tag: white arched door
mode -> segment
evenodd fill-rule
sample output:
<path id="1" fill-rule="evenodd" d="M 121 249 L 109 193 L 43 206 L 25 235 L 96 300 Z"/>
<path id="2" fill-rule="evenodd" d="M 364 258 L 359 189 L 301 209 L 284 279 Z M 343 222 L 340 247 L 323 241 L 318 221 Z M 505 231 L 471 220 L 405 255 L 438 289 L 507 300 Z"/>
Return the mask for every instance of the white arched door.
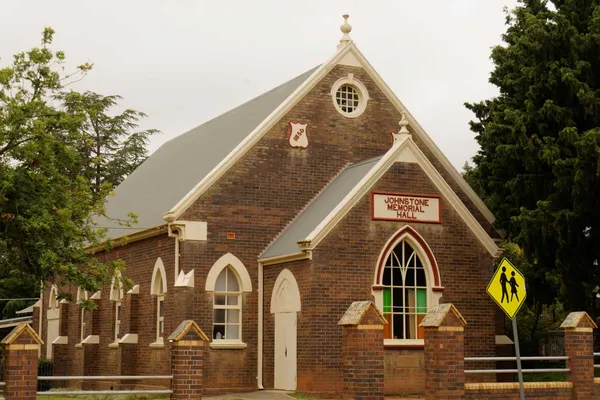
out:
<path id="1" fill-rule="evenodd" d="M 271 302 L 271 313 L 275 314 L 274 378 L 274 388 L 282 390 L 295 390 L 297 385 L 297 314 L 301 308 L 300 295 L 297 283 L 291 271 L 285 269 L 280 274 L 274 286 Z"/>

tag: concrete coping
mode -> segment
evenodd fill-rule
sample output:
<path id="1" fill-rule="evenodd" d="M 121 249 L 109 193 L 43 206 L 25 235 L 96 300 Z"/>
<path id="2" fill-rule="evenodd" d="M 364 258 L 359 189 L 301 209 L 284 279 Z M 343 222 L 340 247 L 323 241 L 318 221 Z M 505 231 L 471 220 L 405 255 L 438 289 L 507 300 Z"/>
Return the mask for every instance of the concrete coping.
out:
<path id="1" fill-rule="evenodd" d="M 465 390 L 473 390 L 471 391 L 480 390 L 504 390 L 519 389 L 519 382 L 507 382 L 505 383 L 465 383 Z M 572 382 L 524 382 L 524 388 L 527 389 L 562 389 L 560 388 L 569 389 L 573 387 Z"/>
<path id="2" fill-rule="evenodd" d="M 566 318 L 561 325 L 560 328 L 565 329 L 570 329 L 582 327 L 589 327 L 594 329 L 598 327 L 590 316 L 585 312 L 571 312 Z"/>

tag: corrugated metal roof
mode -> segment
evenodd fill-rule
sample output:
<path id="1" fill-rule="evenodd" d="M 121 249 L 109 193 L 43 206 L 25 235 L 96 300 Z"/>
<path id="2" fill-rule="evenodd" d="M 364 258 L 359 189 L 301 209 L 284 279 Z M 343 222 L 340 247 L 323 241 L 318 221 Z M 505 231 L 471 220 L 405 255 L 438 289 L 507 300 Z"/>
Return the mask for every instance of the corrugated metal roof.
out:
<path id="1" fill-rule="evenodd" d="M 0 329 L 14 327 L 22 323 L 31 323 L 32 321 L 32 316 L 27 316 L 25 317 L 18 317 L 9 319 L 1 320 L 0 321 Z"/>
<path id="2" fill-rule="evenodd" d="M 348 166 L 312 203 L 281 235 L 263 254 L 262 258 L 268 258 L 283 255 L 296 253 L 300 251 L 296 241 L 305 239 L 350 192 L 375 165 L 383 157 L 381 156 Z"/>
<path id="3" fill-rule="evenodd" d="M 100 228 L 109 228 L 107 234 L 111 239 L 164 224 L 163 215 L 175 205 L 211 171 L 264 120 L 304 82 L 319 67 L 316 67 L 248 102 L 217 117 L 165 143 L 117 187 L 114 194 L 107 199 L 106 210 L 109 217 L 115 219 L 127 219 L 130 212 L 138 215 L 138 222 L 132 229 L 120 227 L 118 223 L 102 217 L 95 220 Z"/>

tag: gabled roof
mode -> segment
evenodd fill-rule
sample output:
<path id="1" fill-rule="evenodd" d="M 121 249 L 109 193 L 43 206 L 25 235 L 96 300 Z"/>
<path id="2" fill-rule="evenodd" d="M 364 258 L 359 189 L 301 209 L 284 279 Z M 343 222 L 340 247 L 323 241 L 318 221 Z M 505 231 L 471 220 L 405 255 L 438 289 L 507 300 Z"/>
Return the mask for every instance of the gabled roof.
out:
<path id="1" fill-rule="evenodd" d="M 103 218 L 97 220 L 99 227 L 108 227 L 108 237 L 113 238 L 158 226 L 164 224 L 163 214 L 173 207 L 225 158 L 264 120 L 305 81 L 315 71 L 316 67 L 287 82 L 165 143 L 117 187 L 114 194 L 107 199 L 106 207 L 107 215 L 112 218 L 126 219 L 130 211 L 138 215 L 138 224 L 132 229 L 124 229 L 114 222 Z"/>
<path id="2" fill-rule="evenodd" d="M 300 251 L 296 241 L 306 238 L 325 218 L 377 163 L 382 157 L 377 157 L 362 162 L 350 165 L 334 180 L 320 194 L 295 220 L 263 254 L 260 258 L 269 258 L 281 255 L 296 253 Z"/>
<path id="3" fill-rule="evenodd" d="M 332 58 L 315 69 L 310 77 L 304 82 L 283 102 L 237 147 L 212 171 L 208 174 L 170 210 L 165 215 L 165 220 L 174 221 L 192 204 L 261 138 L 278 121 L 323 79 L 338 64 L 362 67 L 370 76 L 399 112 L 406 114 L 407 119 L 417 135 L 476 207 L 491 224 L 496 219 L 484 203 L 442 152 L 431 138 L 398 98 L 360 51 L 352 40 L 341 45 Z"/>
<path id="4" fill-rule="evenodd" d="M 456 194 L 419 148 L 412 139 L 411 135 L 403 135 L 384 156 L 351 166 L 335 180 L 317 197 L 304 213 L 297 217 L 271 245 L 260 258 L 263 262 L 268 259 L 313 250 L 359 201 L 366 195 L 370 189 L 389 169 L 396 162 L 407 162 L 419 164 L 429 179 L 437 188 L 446 201 L 458 214 L 490 254 L 494 257 L 498 256 L 500 251 L 497 245 L 466 207 Z"/>

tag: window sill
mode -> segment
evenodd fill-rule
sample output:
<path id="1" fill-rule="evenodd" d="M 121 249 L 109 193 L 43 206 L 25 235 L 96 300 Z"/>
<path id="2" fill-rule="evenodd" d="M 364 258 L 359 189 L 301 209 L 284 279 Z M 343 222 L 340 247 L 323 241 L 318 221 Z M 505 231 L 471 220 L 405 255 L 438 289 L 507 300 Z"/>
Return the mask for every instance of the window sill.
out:
<path id="1" fill-rule="evenodd" d="M 73 347 L 78 348 L 83 348 L 83 343 L 79 342 L 81 343 L 74 344 L 76 345 Z"/>
<path id="2" fill-rule="evenodd" d="M 150 344 L 149 347 L 153 349 L 163 349 L 165 346 L 163 341 L 157 341 Z"/>
<path id="3" fill-rule="evenodd" d="M 210 343 L 210 348 L 215 349 L 243 349 L 247 348 L 247 344 L 243 342 L 239 341 L 238 341 L 237 341 L 215 340 Z"/>
<path id="4" fill-rule="evenodd" d="M 119 342 L 114 342 L 109 344 L 108 343 L 108 347 L 114 349 L 118 349 L 119 347 Z"/>
<path id="5" fill-rule="evenodd" d="M 395 339 L 384 339 L 384 348 L 389 349 L 399 348 L 400 349 L 424 349 L 424 340 L 422 339 L 403 340 Z"/>

